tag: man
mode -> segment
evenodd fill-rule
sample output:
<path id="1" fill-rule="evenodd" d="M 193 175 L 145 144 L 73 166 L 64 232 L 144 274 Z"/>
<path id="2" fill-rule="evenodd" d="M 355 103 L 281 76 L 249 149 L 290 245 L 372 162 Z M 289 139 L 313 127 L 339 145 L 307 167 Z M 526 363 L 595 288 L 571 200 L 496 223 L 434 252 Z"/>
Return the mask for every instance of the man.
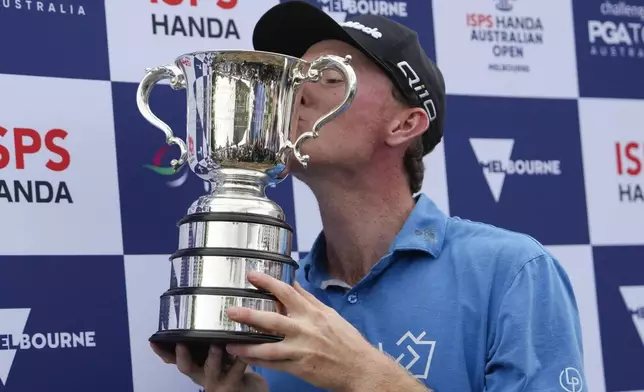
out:
<path id="1" fill-rule="evenodd" d="M 178 346 L 175 358 L 155 348 L 159 355 L 210 392 L 221 391 L 406 391 L 481 391 L 495 392 L 584 391 L 581 335 L 575 299 L 567 275 L 549 253 L 531 237 L 490 226 L 444 215 L 426 195 L 412 196 L 420 190 L 423 174 L 422 160 L 442 139 L 445 110 L 445 89 L 442 74 L 426 56 L 414 32 L 383 17 L 364 15 L 341 27 L 322 11 L 307 3 L 291 2 L 275 6 L 258 21 L 253 37 L 256 50 L 277 52 L 312 60 L 323 54 L 351 55 L 358 82 L 357 94 L 350 108 L 320 131 L 320 138 L 305 142 L 302 151 L 312 159 L 306 169 L 292 163 L 290 171 L 309 186 L 317 198 L 324 229 L 301 264 L 294 289 L 264 275 L 249 275 L 250 283 L 273 292 L 287 308 L 288 316 L 232 308 L 229 317 L 240 322 L 286 335 L 282 342 L 246 346 L 228 345 L 225 351 L 237 360 L 228 370 L 222 370 L 222 350 L 213 348 L 203 369 L 192 363 L 184 347 Z M 337 74 L 327 71 L 320 82 L 305 84 L 298 110 L 297 134 L 310 130 L 314 122 L 342 100 L 345 85 Z"/>

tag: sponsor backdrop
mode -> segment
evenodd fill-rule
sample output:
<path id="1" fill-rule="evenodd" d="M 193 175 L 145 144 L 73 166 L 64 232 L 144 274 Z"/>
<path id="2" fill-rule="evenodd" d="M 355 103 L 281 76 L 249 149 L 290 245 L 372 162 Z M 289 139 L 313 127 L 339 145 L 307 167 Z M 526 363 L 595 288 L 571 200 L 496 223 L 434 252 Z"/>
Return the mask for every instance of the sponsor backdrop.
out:
<path id="1" fill-rule="evenodd" d="M 146 340 L 156 329 L 160 294 L 168 287 L 170 270 L 167 258 L 176 248 L 178 233 L 175 225 L 191 203 L 208 189 L 186 168 L 174 174 L 168 167 L 177 150 L 166 146 L 161 132 L 143 120 L 135 105 L 135 92 L 145 68 L 169 63 L 182 53 L 201 50 L 251 48 L 252 29 L 257 19 L 278 0 L 1 0 L 0 9 L 0 219 L 0 392 L 67 391 L 198 392 L 197 386 L 153 355 Z M 644 391 L 644 220 L 644 0 L 469 0 L 453 1 L 311 0 L 340 21 L 355 13 L 381 13 L 416 29 L 425 48 L 444 71 L 448 93 L 445 142 L 426 159 L 427 173 L 423 189 L 447 213 L 532 234 L 551 250 L 568 272 L 577 295 L 584 333 L 586 374 L 583 386 L 560 379 L 562 391 Z M 305 255 L 321 227 L 316 202 L 308 187 L 292 178 L 269 192 L 281 204 L 296 232 L 293 257 Z M 180 135 L 185 135 L 186 91 L 174 91 L 166 84 L 153 90 L 152 109 Z M 416 376 L 432 379 L 431 363 L 425 363 Z M 433 358 L 440 361 L 440 344 L 436 341 Z"/>

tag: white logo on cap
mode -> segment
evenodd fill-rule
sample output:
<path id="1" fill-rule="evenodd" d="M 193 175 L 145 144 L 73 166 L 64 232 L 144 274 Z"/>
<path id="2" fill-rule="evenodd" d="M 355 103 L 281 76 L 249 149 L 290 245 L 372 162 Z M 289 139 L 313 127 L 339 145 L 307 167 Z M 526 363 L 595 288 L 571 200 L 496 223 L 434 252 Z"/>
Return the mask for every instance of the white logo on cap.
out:
<path id="1" fill-rule="evenodd" d="M 340 23 L 341 26 L 355 29 L 363 32 L 371 36 L 376 39 L 378 39 L 382 37 L 382 33 L 377 30 L 379 29 L 375 28 L 368 27 L 358 22 L 350 21 L 346 22 Z"/>
<path id="2" fill-rule="evenodd" d="M 404 60 L 396 64 L 408 80 L 409 86 L 414 89 L 418 98 L 422 101 L 423 105 L 427 112 L 430 118 L 430 121 L 433 121 L 436 117 L 437 113 L 432 99 L 427 97 L 431 96 L 430 95 L 425 86 L 420 80 L 419 76 L 409 64 L 409 63 Z"/>

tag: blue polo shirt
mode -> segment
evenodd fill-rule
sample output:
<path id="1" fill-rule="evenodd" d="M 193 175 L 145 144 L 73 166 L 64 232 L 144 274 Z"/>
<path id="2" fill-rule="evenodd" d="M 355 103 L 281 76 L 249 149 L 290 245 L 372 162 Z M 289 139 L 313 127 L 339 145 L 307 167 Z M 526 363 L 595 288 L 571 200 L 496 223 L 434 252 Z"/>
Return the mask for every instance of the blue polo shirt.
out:
<path id="1" fill-rule="evenodd" d="M 531 237 L 485 224 L 447 216 L 426 196 L 421 193 L 413 211 L 391 245 L 388 253 L 374 265 L 369 274 L 353 287 L 329 278 L 323 266 L 325 249 L 323 232 L 317 239 L 310 253 L 301 260 L 296 281 L 355 326 L 372 345 L 387 353 L 429 388 L 439 392 L 501 392 L 588 391 L 583 370 L 582 341 L 576 301 L 567 275 L 560 265 L 544 247 Z M 255 370 L 266 378 L 272 392 L 312 392 L 321 390 L 288 374 L 260 368 Z"/>

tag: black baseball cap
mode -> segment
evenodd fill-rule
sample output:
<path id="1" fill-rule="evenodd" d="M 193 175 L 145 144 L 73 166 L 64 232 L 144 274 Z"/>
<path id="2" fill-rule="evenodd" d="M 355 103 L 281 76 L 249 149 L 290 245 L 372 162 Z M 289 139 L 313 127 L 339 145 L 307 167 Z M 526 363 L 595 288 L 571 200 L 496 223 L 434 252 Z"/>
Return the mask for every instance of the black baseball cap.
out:
<path id="1" fill-rule="evenodd" d="M 401 24 L 383 16 L 371 15 L 358 15 L 340 24 L 325 12 L 314 5 L 304 1 L 296 1 L 292 0 L 275 6 L 267 11 L 256 24 L 253 35 L 253 45 L 255 50 L 271 52 L 297 57 L 302 57 L 309 47 L 320 41 L 332 39 L 342 41 L 355 47 L 376 63 L 390 78 L 404 96 L 410 105 L 420 107 L 426 110 L 430 119 L 428 130 L 422 135 L 424 154 L 429 154 L 442 139 L 445 110 L 445 87 L 443 75 L 437 67 L 429 58 L 420 43 L 416 32 Z"/>

